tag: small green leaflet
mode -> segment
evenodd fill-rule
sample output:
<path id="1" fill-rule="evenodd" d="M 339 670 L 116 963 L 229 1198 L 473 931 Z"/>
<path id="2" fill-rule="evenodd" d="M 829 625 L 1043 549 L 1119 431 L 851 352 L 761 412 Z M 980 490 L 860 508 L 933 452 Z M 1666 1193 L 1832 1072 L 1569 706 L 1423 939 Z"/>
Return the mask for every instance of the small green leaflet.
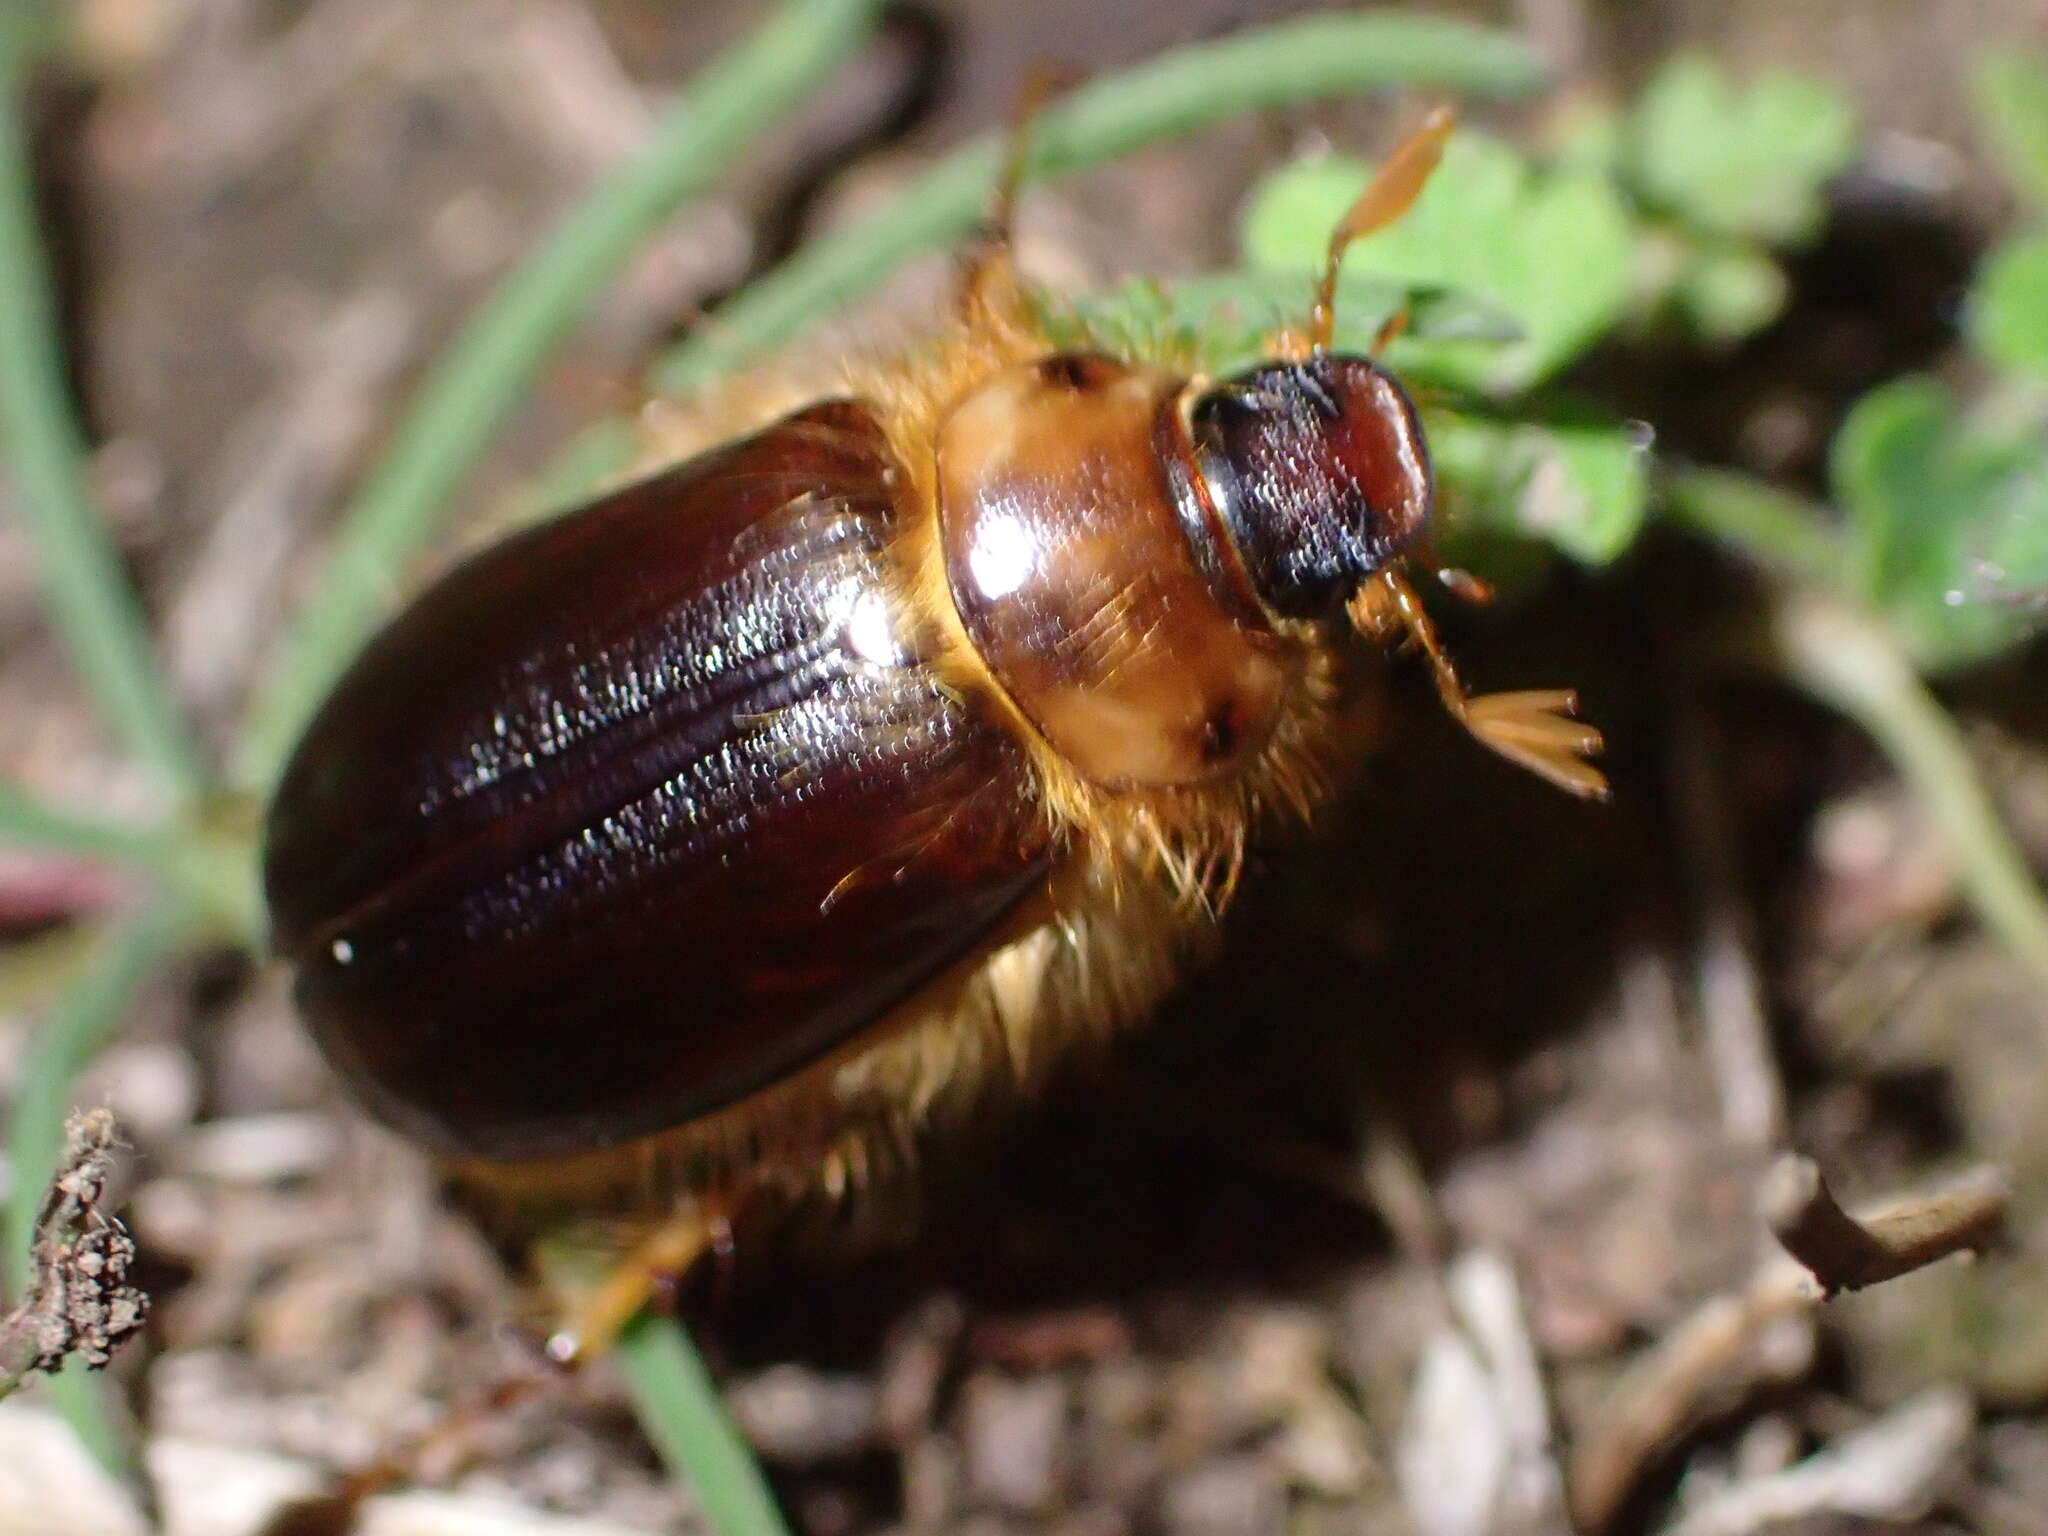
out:
<path id="1" fill-rule="evenodd" d="M 1628 214 L 1609 179 L 1590 169 L 1537 172 L 1513 148 L 1486 134 L 1461 130 L 1447 145 L 1443 162 L 1413 209 L 1396 224 L 1354 244 L 1345 261 L 1348 276 L 1454 289 L 1510 315 L 1522 334 L 1513 344 L 1416 338 L 1403 349 L 1402 366 L 1472 392 L 1499 396 L 1518 392 L 1554 374 L 1618 322 L 1627 303 L 1633 241 Z M 1370 176 L 1370 166 L 1348 157 L 1331 156 L 1282 168 L 1256 189 L 1243 222 L 1244 253 L 1254 271 L 1311 275 L 1319 269 L 1330 234 Z"/>
<path id="2" fill-rule="evenodd" d="M 1905 379 L 1881 388 L 1860 400 L 1834 441 L 1830 472 L 1856 549 L 1858 583 L 1865 595 L 1888 613 L 1920 663 L 1932 670 L 1965 665 L 2005 650 L 2048 624 L 2048 432 L 2041 421 L 1989 424 L 1967 418 L 1944 387 L 1928 379 Z"/>

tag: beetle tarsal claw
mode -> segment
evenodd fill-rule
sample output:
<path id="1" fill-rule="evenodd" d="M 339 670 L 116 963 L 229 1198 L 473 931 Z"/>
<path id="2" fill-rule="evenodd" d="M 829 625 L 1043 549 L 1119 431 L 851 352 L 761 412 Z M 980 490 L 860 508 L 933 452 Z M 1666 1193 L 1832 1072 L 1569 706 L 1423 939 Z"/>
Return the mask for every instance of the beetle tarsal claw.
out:
<path id="1" fill-rule="evenodd" d="M 1472 734 L 1492 750 L 1581 799 L 1605 799 L 1610 791 L 1606 776 L 1584 759 L 1601 752 L 1605 741 L 1598 729 L 1574 717 L 1578 699 L 1572 690 L 1519 690 L 1467 698 L 1461 718 Z"/>

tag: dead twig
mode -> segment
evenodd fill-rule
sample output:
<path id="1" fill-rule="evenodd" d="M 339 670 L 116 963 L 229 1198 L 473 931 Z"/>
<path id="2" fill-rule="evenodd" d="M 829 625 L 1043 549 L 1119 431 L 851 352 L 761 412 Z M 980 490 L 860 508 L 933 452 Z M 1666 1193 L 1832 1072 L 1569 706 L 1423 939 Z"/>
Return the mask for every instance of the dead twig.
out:
<path id="1" fill-rule="evenodd" d="M 119 1145 L 111 1113 L 101 1109 L 73 1115 L 67 1124 L 65 1157 L 41 1208 L 32 1253 L 32 1281 L 27 1295 L 0 1322 L 0 1398 L 13 1391 L 30 1372 L 54 1372 L 73 1354 L 95 1369 L 107 1364 L 115 1347 L 140 1328 L 147 1314 L 147 1298 L 126 1280 L 136 1247 L 123 1226 L 101 1209 Z"/>
<path id="2" fill-rule="evenodd" d="M 1994 1168 L 1979 1168 L 1935 1194 L 1912 1198 L 1860 1216 L 1852 1216 L 1837 1202 L 1813 1160 L 1788 1154 L 1780 1158 L 1765 1179 L 1760 1203 L 1774 1237 L 1813 1277 L 1827 1297 L 1899 1277 L 1954 1254 L 1981 1252 L 2001 1235 L 2010 1198 L 2006 1177 Z"/>
<path id="3" fill-rule="evenodd" d="M 1975 1171 L 1941 1191 L 1853 1216 L 1839 1206 L 1812 1160 L 1789 1155 L 1779 1159 L 1765 1178 L 1758 1205 L 1783 1252 L 1763 1261 L 1744 1287 L 1710 1298 L 1632 1363 L 1575 1445 L 1568 1478 L 1573 1515 L 1579 1530 L 1600 1531 L 1614 1520 L 1649 1470 L 1713 1419 L 1734 1411 L 1758 1392 L 1796 1380 L 1809 1369 L 1815 1348 L 1815 1308 L 1831 1296 L 1900 1276 L 1956 1253 L 1979 1251 L 1997 1238 L 2009 1199 L 2003 1175 L 1989 1168 Z"/>

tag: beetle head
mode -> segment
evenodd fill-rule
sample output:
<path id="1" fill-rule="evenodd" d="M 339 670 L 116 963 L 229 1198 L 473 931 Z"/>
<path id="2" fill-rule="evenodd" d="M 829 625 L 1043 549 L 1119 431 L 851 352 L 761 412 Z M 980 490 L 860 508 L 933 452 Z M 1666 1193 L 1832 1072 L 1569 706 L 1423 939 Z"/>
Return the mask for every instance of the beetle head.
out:
<path id="1" fill-rule="evenodd" d="M 1413 402 L 1393 378 L 1367 359 L 1317 351 L 1301 361 L 1266 364 L 1208 390 L 1192 402 L 1188 421 L 1204 483 L 1260 601 L 1273 613 L 1298 619 L 1327 616 L 1370 575 L 1405 552 L 1426 529 L 1433 501 L 1432 469 Z"/>

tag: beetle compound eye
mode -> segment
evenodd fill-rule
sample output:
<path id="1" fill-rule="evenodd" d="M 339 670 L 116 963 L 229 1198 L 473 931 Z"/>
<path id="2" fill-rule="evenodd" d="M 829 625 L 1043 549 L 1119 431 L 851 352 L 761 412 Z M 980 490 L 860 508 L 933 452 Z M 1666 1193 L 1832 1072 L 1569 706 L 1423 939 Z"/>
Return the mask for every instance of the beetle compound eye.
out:
<path id="1" fill-rule="evenodd" d="M 1405 551 L 1427 524 L 1433 497 L 1431 470 L 1413 403 L 1392 378 L 1367 360 L 1320 353 L 1304 361 L 1263 366 L 1206 392 L 1193 404 L 1190 425 L 1205 483 L 1260 598 L 1274 613 L 1303 618 L 1327 615 L 1366 577 Z"/>

